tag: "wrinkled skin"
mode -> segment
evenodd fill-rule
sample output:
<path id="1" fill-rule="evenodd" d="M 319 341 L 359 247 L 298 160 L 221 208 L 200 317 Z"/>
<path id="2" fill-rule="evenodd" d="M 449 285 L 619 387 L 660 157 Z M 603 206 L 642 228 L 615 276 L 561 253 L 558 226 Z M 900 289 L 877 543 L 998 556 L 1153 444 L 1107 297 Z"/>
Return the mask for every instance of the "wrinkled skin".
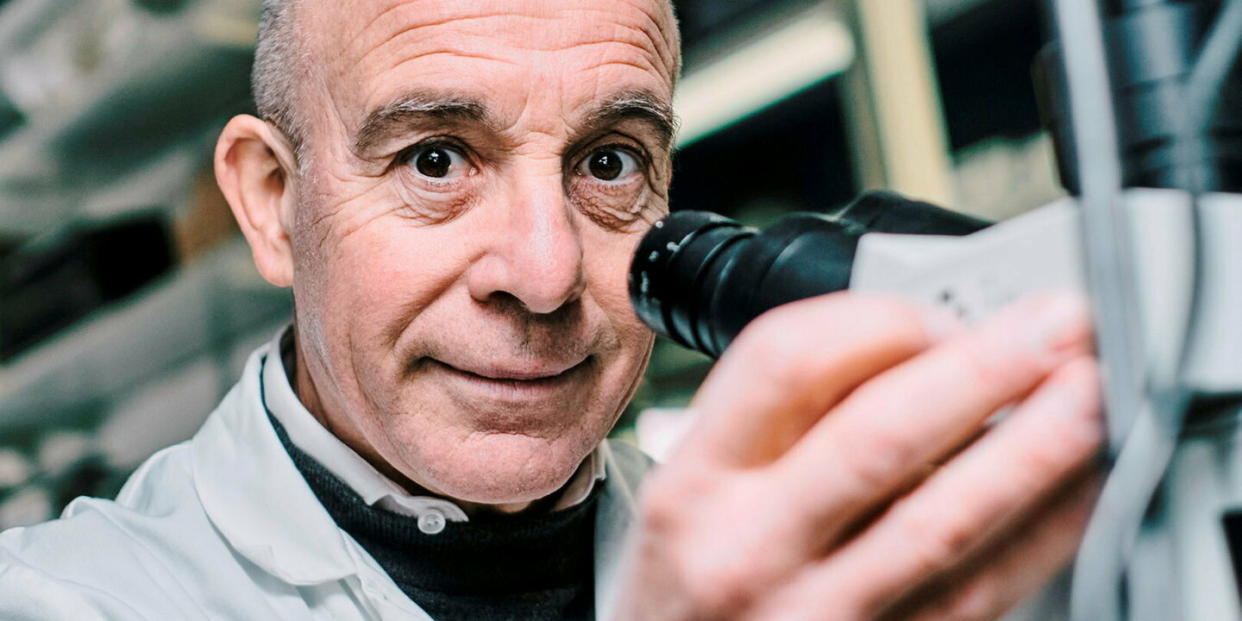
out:
<path id="1" fill-rule="evenodd" d="M 456 499 L 470 511 L 519 511 L 560 489 L 611 427 L 641 376 L 653 339 L 629 309 L 624 282 L 630 253 L 650 222 L 667 211 L 670 131 L 659 112 L 670 103 L 678 58 L 670 15 L 658 1 L 541 0 L 338 3 L 304 0 L 301 30 L 309 65 L 300 88 L 308 128 L 306 160 L 298 162 L 289 138 L 264 121 L 243 115 L 230 121 L 217 145 L 216 173 L 265 278 L 295 294 L 298 396 L 325 426 L 394 480 Z M 1071 557 L 1095 494 L 1091 463 L 1102 437 L 1088 317 L 1081 302 L 1063 297 L 1030 301 L 977 328 L 966 329 L 904 302 L 843 293 L 773 310 L 744 331 L 693 400 L 701 419 L 682 448 L 646 485 L 621 593 L 619 619 L 993 619 L 1047 581 Z M 991 414 L 1014 404 L 1006 420 L 989 426 Z"/>

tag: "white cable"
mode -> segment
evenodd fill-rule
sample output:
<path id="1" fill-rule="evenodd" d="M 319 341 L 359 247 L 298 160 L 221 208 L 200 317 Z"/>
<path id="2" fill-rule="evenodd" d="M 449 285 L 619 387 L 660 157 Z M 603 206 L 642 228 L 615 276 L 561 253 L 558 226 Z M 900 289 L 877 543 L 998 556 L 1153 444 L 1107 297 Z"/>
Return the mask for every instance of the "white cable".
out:
<path id="1" fill-rule="evenodd" d="M 1146 426 L 1131 423 L 1134 416 L 1147 413 L 1142 388 L 1144 354 L 1134 286 L 1128 226 L 1122 194 L 1122 178 L 1108 66 L 1098 6 L 1094 0 L 1051 0 L 1056 31 L 1061 48 L 1068 91 L 1073 147 L 1077 163 L 1088 283 L 1091 291 L 1098 347 L 1104 368 L 1104 393 L 1113 448 L 1124 429 L 1138 430 Z M 1123 497 L 1114 477 L 1109 478 L 1099 507 L 1092 517 L 1074 574 L 1070 615 L 1076 621 L 1121 621 L 1117 584 L 1124 566 L 1122 537 L 1131 530 L 1128 498 Z"/>
<path id="2" fill-rule="evenodd" d="M 1119 621 L 1121 614 L 1119 587 L 1147 507 L 1162 479 L 1175 448 L 1189 396 L 1173 377 L 1161 372 L 1154 380 L 1163 385 L 1150 387 L 1152 396 L 1144 400 L 1105 487 L 1090 524 L 1075 568 L 1071 612 L 1075 621 Z M 1242 44 L 1242 0 L 1232 0 L 1223 9 L 1187 82 L 1186 93 L 1187 106 L 1178 140 L 1184 146 L 1179 163 L 1188 169 L 1201 162 L 1202 151 L 1191 148 L 1207 131 L 1218 95 L 1233 67 Z M 1193 319 L 1201 308 L 1198 291 L 1202 284 L 1197 269 L 1195 294 L 1187 337 L 1195 324 Z M 1186 184 L 1194 197 L 1200 192 L 1201 179 L 1192 173 Z M 1058 1 L 1058 24 L 1067 16 L 1059 13 L 1070 10 L 1066 1 Z M 1202 266 L 1202 235 L 1196 239 L 1197 265 Z M 1185 338 L 1181 363 L 1188 358 L 1192 339 Z M 1065 43 L 1067 65 L 1074 62 Z M 1071 83 L 1071 98 L 1076 84 Z M 1071 105 L 1075 115 L 1080 110 Z"/>

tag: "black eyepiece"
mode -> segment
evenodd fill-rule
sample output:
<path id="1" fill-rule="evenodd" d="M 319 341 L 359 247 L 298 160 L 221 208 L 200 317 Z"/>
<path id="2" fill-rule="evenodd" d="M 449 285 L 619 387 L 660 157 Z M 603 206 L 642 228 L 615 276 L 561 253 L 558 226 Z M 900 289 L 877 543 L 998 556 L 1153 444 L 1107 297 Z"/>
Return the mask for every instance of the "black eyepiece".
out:
<path id="1" fill-rule="evenodd" d="M 640 243 L 629 273 L 630 297 L 639 317 L 654 330 L 687 347 L 717 358 L 748 322 L 769 309 L 793 301 L 847 288 L 858 239 L 866 232 L 931 233 L 962 235 L 987 227 L 986 222 L 926 204 L 905 200 L 890 194 L 874 193 L 860 199 L 836 217 L 810 213 L 797 213 L 786 216 L 762 232 L 711 212 L 689 211 L 675 213 L 656 223 Z"/>

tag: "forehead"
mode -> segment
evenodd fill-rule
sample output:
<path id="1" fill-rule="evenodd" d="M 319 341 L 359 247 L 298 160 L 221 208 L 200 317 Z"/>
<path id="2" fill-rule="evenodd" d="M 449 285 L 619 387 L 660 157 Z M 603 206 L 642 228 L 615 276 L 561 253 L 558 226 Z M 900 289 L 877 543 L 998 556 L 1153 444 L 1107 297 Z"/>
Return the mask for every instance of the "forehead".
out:
<path id="1" fill-rule="evenodd" d="M 595 97 L 618 90 L 644 89 L 670 99 L 677 54 L 669 13 L 661 0 L 391 0 L 343 3 L 330 0 L 308 0 L 300 17 L 312 47 L 312 54 L 342 120 L 348 126 L 359 124 L 366 111 L 407 90 L 427 86 L 457 90 L 493 102 L 499 114 L 521 115 L 533 100 L 552 100 L 563 113 L 589 105 Z"/>

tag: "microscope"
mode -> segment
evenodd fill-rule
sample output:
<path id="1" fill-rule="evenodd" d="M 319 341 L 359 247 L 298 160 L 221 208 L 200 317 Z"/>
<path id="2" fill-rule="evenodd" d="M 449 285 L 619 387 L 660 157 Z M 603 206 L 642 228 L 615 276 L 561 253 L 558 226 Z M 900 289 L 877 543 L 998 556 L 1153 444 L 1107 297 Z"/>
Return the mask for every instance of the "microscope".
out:
<path id="1" fill-rule="evenodd" d="M 1242 0 L 1046 0 L 1051 40 L 1041 53 L 1035 71 L 1044 119 L 1054 137 L 1061 180 L 1071 196 L 998 225 L 884 193 L 871 193 L 835 214 L 790 214 L 762 232 L 709 212 L 679 211 L 656 223 L 639 245 L 630 270 L 630 294 L 637 314 L 657 332 L 716 358 L 750 320 L 780 304 L 837 290 L 883 291 L 947 308 L 971 323 L 1025 295 L 1051 289 L 1081 289 L 1091 301 L 1103 377 L 1108 437 L 1106 482 L 1074 565 L 1070 609 L 1074 621 L 1188 621 L 1242 619 L 1242 268 L 1242 75 Z"/>

